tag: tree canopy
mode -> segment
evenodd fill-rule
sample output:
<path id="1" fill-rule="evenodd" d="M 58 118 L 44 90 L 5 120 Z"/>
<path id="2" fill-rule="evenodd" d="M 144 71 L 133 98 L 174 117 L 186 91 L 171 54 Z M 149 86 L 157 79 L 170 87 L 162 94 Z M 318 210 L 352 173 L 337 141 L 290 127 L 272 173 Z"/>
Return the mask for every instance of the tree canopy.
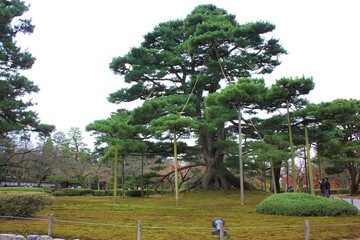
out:
<path id="1" fill-rule="evenodd" d="M 34 27 L 31 23 L 31 19 L 25 19 L 21 16 L 28 11 L 29 7 L 22 0 L 1 0 L 0 3 L 0 150 L 0 178 L 6 176 L 6 170 L 1 167 L 9 165 L 9 161 L 19 153 L 15 153 L 22 147 L 16 145 L 19 136 L 29 142 L 31 133 L 36 133 L 41 137 L 48 137 L 55 129 L 54 125 L 42 124 L 39 119 L 37 113 L 29 109 L 36 104 L 30 99 L 30 94 L 39 92 L 39 87 L 23 75 L 24 71 L 30 69 L 36 59 L 28 51 L 23 49 L 17 45 L 16 36 L 19 34 L 32 34 Z M 23 154 L 29 153 L 29 149 L 25 149 Z"/>
<path id="2" fill-rule="evenodd" d="M 333 114 L 331 119 L 322 109 L 328 109 L 323 105 L 319 106 L 309 103 L 305 97 L 315 86 L 313 79 L 305 77 L 282 77 L 269 87 L 261 76 L 270 73 L 281 63 L 280 58 L 286 52 L 277 39 L 269 37 L 276 27 L 271 23 L 262 21 L 258 22 L 242 23 L 237 22 L 236 17 L 225 10 L 210 4 L 197 6 L 191 13 L 184 18 L 160 23 L 150 32 L 144 35 L 144 41 L 137 47 L 133 47 L 124 55 L 113 58 L 109 66 L 113 73 L 122 76 L 127 86 L 110 94 L 108 100 L 113 103 L 129 103 L 140 100 L 142 104 L 134 109 L 125 111 L 121 110 L 104 120 L 98 120 L 88 126 L 87 130 L 94 132 L 99 142 L 111 145 L 115 143 L 122 145 L 122 150 L 130 154 L 151 155 L 173 158 L 171 147 L 173 143 L 179 144 L 178 155 L 180 162 L 201 162 L 203 166 L 199 172 L 199 176 L 189 181 L 188 188 L 199 186 L 208 189 L 228 189 L 239 186 L 239 171 L 237 159 L 239 154 L 245 155 L 245 169 L 250 172 L 255 172 L 256 168 L 264 173 L 270 169 L 274 183 L 275 191 L 280 189 L 279 181 L 284 163 L 288 173 L 290 168 L 287 158 L 292 157 L 292 171 L 294 184 L 301 183 L 296 178 L 295 157 L 309 158 L 308 153 L 303 153 L 304 146 L 309 140 L 309 136 L 303 133 L 310 127 L 310 140 L 318 144 L 318 155 L 326 156 L 330 159 L 341 155 L 345 167 L 352 172 L 349 163 L 354 163 L 354 158 L 345 157 L 345 148 L 336 147 L 328 148 L 324 146 L 340 146 L 341 133 L 349 126 L 343 127 L 348 118 L 353 120 L 356 113 L 352 111 L 340 121 L 335 122 L 339 115 Z M 351 151 L 347 155 L 354 153 L 354 134 L 351 139 Z M 237 142 L 238 133 L 244 138 L 244 142 Z M 240 145 L 244 148 L 244 152 L 239 152 Z M 190 138 L 195 141 L 181 141 Z M 245 188 L 252 187 L 246 183 Z"/>
<path id="3" fill-rule="evenodd" d="M 206 168 L 201 183 L 204 188 L 217 188 L 228 189 L 232 185 L 239 185 L 235 177 L 225 168 L 223 163 L 227 139 L 227 131 L 233 131 L 234 128 L 225 128 L 225 124 L 232 119 L 223 119 L 216 124 L 206 114 L 205 98 L 215 93 L 224 86 L 230 83 L 237 83 L 239 78 L 250 77 L 254 74 L 269 74 L 280 64 L 280 56 L 287 53 L 276 38 L 266 38 L 266 34 L 272 32 L 276 26 L 268 22 L 257 22 L 241 24 L 237 22 L 235 16 L 213 5 L 199 5 L 186 18 L 161 23 L 151 32 L 144 35 L 144 40 L 139 47 L 134 47 L 124 56 L 115 57 L 110 64 L 111 70 L 116 74 L 122 75 L 129 86 L 110 94 L 109 101 L 115 103 L 131 102 L 137 100 L 144 100 L 143 105 L 133 110 L 132 123 L 142 125 L 147 128 L 154 138 L 160 141 L 172 141 L 172 133 L 174 129 L 180 132 L 177 138 L 184 134 L 188 134 L 195 138 Z"/>
<path id="4" fill-rule="evenodd" d="M 39 91 L 39 87 L 22 75 L 22 71 L 32 68 L 35 58 L 26 50 L 20 48 L 22 47 L 17 46 L 16 37 L 19 34 L 31 34 L 35 28 L 31 23 L 31 19 L 23 19 L 22 15 L 29 10 L 28 6 L 22 1 L 18 0 L 12 0 L 10 1 L 0 1 L 0 124 L 0 136 L 3 140 L 9 133 L 20 132 L 26 130 L 35 131 L 43 134 L 48 135 L 54 130 L 54 126 L 41 124 L 36 113 L 28 108 L 35 105 L 30 98 L 24 97 Z"/>

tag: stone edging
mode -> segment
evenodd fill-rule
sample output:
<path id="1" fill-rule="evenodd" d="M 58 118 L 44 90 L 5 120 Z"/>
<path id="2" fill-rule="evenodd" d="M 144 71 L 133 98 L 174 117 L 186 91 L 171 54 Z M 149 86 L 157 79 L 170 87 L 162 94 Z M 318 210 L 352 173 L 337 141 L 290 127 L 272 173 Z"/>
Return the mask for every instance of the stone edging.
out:
<path id="1" fill-rule="evenodd" d="M 49 236 L 45 235 L 40 235 L 42 236 L 36 235 L 29 235 L 26 237 L 20 235 L 12 234 L 0 234 L 0 240 L 67 240 L 65 239 L 57 238 L 53 238 Z M 79 239 L 72 239 L 75 240 L 81 240 Z"/>

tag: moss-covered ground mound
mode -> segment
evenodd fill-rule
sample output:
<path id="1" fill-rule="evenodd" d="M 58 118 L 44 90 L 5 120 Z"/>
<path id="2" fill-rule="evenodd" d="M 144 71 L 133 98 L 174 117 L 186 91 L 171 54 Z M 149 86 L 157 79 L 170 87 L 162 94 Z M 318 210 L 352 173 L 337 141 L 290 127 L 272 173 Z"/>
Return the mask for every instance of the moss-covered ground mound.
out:
<path id="1" fill-rule="evenodd" d="M 339 199 L 328 198 L 320 197 L 313 195 L 305 193 L 284 193 L 270 196 L 257 205 L 256 210 L 259 213 L 274 215 L 299 216 L 327 216 L 350 215 L 358 215 L 358 209 L 351 204 L 343 200 Z"/>

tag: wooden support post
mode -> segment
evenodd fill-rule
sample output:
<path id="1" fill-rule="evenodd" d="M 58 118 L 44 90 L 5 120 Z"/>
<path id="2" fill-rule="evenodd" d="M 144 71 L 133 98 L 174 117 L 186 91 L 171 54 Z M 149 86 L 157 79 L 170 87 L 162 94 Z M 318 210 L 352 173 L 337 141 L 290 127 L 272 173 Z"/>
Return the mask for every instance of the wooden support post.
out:
<path id="1" fill-rule="evenodd" d="M 220 224 L 220 234 L 219 238 L 220 240 L 224 240 L 224 228 L 223 221 L 221 221 Z"/>
<path id="2" fill-rule="evenodd" d="M 310 239 L 309 236 L 309 224 L 308 220 L 305 220 L 305 240 L 309 240 Z"/>
<path id="3" fill-rule="evenodd" d="M 48 236 L 51 236 L 52 234 L 53 228 L 53 224 L 54 214 L 50 214 L 49 217 L 49 223 L 48 232 Z"/>
<path id="4" fill-rule="evenodd" d="M 138 220 L 138 238 L 136 239 L 141 240 L 142 238 L 142 224 L 141 220 Z"/>

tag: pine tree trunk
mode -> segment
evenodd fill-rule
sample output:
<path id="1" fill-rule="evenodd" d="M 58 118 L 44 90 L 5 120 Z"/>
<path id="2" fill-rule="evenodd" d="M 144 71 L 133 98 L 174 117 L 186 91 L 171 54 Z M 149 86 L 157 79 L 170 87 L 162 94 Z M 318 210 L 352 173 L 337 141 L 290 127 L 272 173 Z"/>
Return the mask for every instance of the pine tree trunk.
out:
<path id="1" fill-rule="evenodd" d="M 202 147 L 202 153 L 205 163 L 206 169 L 204 174 L 202 178 L 201 185 L 203 189 L 224 190 L 228 190 L 232 188 L 240 188 L 240 178 L 235 176 L 224 166 L 223 161 L 224 154 L 222 149 L 215 146 L 214 147 L 215 139 L 220 140 L 226 140 L 224 129 L 220 127 L 215 137 L 213 134 L 208 133 L 204 133 L 200 135 L 199 141 Z M 254 188 L 248 183 L 244 182 L 244 189 L 249 190 Z"/>
<path id="2" fill-rule="evenodd" d="M 350 177 L 350 194 L 353 195 L 357 195 L 359 192 L 359 179 L 358 174 L 359 174 L 356 169 L 356 167 L 352 164 L 347 164 L 346 166 L 348 170 Z"/>
<path id="3" fill-rule="evenodd" d="M 280 167 L 276 167 L 274 168 L 275 182 L 275 186 L 278 194 L 279 192 L 280 194 L 280 184 L 281 170 L 281 166 Z"/>
<path id="4" fill-rule="evenodd" d="M 240 178 L 232 174 L 222 163 L 222 158 L 220 162 L 220 159 L 219 159 L 217 164 L 214 164 L 206 165 L 206 169 L 204 174 L 202 178 L 201 185 L 203 189 L 212 190 L 229 190 L 233 188 L 240 188 Z M 244 189 L 247 190 L 253 190 L 253 189 L 252 185 L 246 182 L 244 182 Z"/>

